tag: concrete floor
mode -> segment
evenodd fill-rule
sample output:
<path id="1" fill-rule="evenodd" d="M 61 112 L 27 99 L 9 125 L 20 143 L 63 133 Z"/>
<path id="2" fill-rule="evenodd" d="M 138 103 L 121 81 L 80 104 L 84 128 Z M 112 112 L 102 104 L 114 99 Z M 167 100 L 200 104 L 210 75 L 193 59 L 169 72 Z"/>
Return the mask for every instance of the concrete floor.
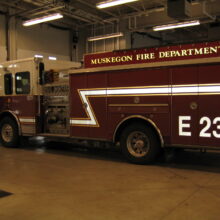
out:
<path id="1" fill-rule="evenodd" d="M 91 152 L 78 149 L 71 150 L 71 147 L 61 144 L 57 144 L 56 148 L 50 148 L 45 151 L 29 147 L 18 149 L 9 149 L 0 147 L 0 190 L 12 193 L 12 195 L 0 197 L 0 220 L 107 220 L 141 220 L 145 219 L 152 220 L 216 220 L 220 220 L 220 154 L 211 153 L 203 154 L 196 152 L 184 152 L 176 156 L 175 161 L 171 162 L 159 162 L 154 165 L 148 166 L 141 166 L 127 163 L 117 152 L 106 150 L 98 150 Z"/>

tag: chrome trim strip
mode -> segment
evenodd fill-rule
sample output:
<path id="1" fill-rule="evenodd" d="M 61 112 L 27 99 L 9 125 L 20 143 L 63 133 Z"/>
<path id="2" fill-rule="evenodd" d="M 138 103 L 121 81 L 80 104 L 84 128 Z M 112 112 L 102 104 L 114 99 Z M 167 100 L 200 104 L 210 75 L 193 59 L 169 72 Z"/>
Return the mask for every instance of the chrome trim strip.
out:
<path id="1" fill-rule="evenodd" d="M 35 123 L 35 118 L 24 118 L 20 117 L 22 118 L 19 117 L 19 121 L 22 123 Z"/>
<path id="2" fill-rule="evenodd" d="M 108 104 L 109 107 L 166 107 L 170 105 L 167 104 Z"/>

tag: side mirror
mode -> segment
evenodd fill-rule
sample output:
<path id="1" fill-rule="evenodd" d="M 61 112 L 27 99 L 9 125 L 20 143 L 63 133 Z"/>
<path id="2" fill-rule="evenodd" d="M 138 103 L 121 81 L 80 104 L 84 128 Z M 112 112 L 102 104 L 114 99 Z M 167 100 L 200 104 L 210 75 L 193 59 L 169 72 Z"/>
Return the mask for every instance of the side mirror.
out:
<path id="1" fill-rule="evenodd" d="M 45 74 L 44 67 L 44 63 L 40 62 L 39 65 L 39 83 L 40 85 L 44 85 L 45 83 Z"/>

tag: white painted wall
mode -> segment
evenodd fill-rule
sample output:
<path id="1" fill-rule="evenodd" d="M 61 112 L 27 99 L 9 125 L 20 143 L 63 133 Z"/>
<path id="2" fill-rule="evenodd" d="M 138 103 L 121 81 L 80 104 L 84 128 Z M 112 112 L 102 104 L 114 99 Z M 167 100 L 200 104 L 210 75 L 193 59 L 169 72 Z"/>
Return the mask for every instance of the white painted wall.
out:
<path id="1" fill-rule="evenodd" d="M 2 62 L 6 61 L 6 47 L 4 46 L 0 46 L 0 62 Z"/>
<path id="2" fill-rule="evenodd" d="M 0 33 L 1 33 L 0 37 L 1 35 L 0 40 L 0 46 L 5 46 L 5 33 L 4 35 L 5 31 L 5 17 L 2 15 L 0 15 Z"/>
<path id="3" fill-rule="evenodd" d="M 0 62 L 2 62 L 6 60 L 6 49 L 5 44 L 6 46 L 5 35 L 5 20 L 3 15 L 0 15 Z"/>
<path id="4" fill-rule="evenodd" d="M 60 60 L 70 60 L 69 34 L 69 30 L 63 30 L 52 28 L 45 24 L 38 25 L 27 27 L 23 27 L 20 20 L 16 20 L 16 29 L 12 31 L 16 31 L 15 37 L 16 45 L 14 49 L 17 55 L 17 59 L 21 59 L 25 58 L 32 57 L 36 54 L 40 54 L 44 56 L 44 57 L 53 56 L 57 57 Z M 6 46 L 5 19 L 5 15 L 0 15 L 0 62 L 6 61 Z"/>
<path id="5" fill-rule="evenodd" d="M 17 25 L 17 51 L 18 59 L 32 56 L 36 54 L 41 54 L 45 56 L 55 56 L 59 59 L 66 60 L 70 60 L 69 55 L 70 54 L 69 49 L 69 31 L 56 29 L 45 24 L 36 25 L 28 27 L 24 27 L 20 22 Z"/>

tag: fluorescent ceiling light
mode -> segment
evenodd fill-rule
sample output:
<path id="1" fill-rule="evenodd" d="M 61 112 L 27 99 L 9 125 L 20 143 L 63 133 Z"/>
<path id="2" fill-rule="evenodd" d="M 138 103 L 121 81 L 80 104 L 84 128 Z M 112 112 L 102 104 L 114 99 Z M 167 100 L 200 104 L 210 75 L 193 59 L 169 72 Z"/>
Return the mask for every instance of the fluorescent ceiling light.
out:
<path id="1" fill-rule="evenodd" d="M 96 5 L 96 7 L 100 9 L 114 6 L 128 3 L 136 1 L 139 1 L 137 0 L 110 0 L 102 2 L 101 2 Z"/>
<path id="2" fill-rule="evenodd" d="M 93 37 L 89 37 L 88 40 L 89 41 L 95 41 L 105 39 L 119 37 L 124 36 L 122 32 L 117 32 L 119 33 L 116 33 L 104 35 L 97 36 Z"/>
<path id="3" fill-rule="evenodd" d="M 34 56 L 34 57 L 39 58 L 43 58 L 43 55 L 39 55 L 37 54 L 35 55 Z"/>
<path id="4" fill-rule="evenodd" d="M 45 22 L 58 19 L 63 18 L 63 15 L 59 13 L 54 13 L 56 14 L 52 14 L 45 16 L 33 19 L 25 21 L 24 23 L 23 21 L 23 26 L 28 26 L 36 24 Z"/>
<path id="5" fill-rule="evenodd" d="M 47 57 L 50 59 L 48 60 L 57 60 L 57 58 L 52 56 Z"/>
<path id="6" fill-rule="evenodd" d="M 18 66 L 15 64 L 11 64 L 7 67 L 10 68 L 16 68 Z"/>
<path id="7" fill-rule="evenodd" d="M 159 31 L 171 29 L 186 27 L 198 25 L 200 25 L 200 21 L 198 20 L 194 20 L 192 21 L 182 22 L 170 24 L 158 26 L 153 27 L 154 32 L 155 31 Z"/>

